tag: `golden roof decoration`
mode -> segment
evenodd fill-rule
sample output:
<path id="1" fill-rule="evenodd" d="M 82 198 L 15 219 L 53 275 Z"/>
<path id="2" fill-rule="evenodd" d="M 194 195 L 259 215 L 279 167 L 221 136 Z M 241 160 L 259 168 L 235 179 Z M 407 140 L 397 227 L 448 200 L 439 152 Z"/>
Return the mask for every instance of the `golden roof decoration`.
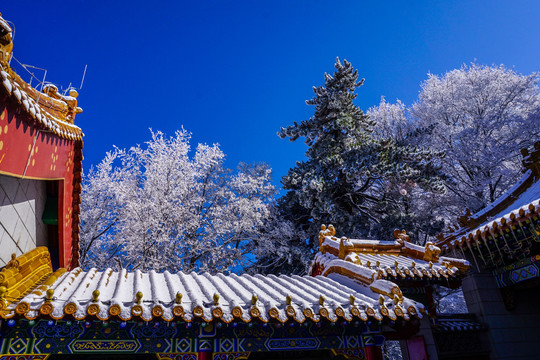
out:
<path id="1" fill-rule="evenodd" d="M 80 320 L 87 318 L 150 321 L 221 321 L 227 323 L 234 321 L 250 322 L 254 320 L 283 322 L 292 321 L 300 323 L 308 320 L 318 322 L 324 319 L 334 322 L 341 320 L 351 321 L 355 319 L 365 321 L 371 318 L 376 320 L 421 317 L 426 312 L 423 305 L 405 297 L 395 285 L 387 285 L 383 279 L 368 286 L 353 282 L 345 276 L 334 274 L 326 277 L 271 275 L 238 275 L 179 273 L 134 272 L 90 269 L 86 272 L 78 268 L 68 272 L 63 269 L 51 274 L 50 266 L 44 276 L 32 276 L 32 284 L 25 283 L 24 287 L 16 297 L 4 302 L 0 317 L 5 319 L 16 317 L 30 319 L 41 317 L 55 319 L 66 318 Z M 46 251 L 41 248 L 34 253 L 30 252 L 18 258 L 21 269 L 28 265 L 29 259 L 41 258 Z M 18 287 L 24 280 L 19 278 L 8 289 Z M 6 293 L 0 288 L 1 299 L 7 299 Z"/>
<path id="2" fill-rule="evenodd" d="M 60 137 L 72 140 L 81 140 L 83 136 L 82 130 L 78 126 L 74 125 L 74 119 L 77 114 L 82 113 L 82 109 L 77 106 L 77 98 L 78 94 L 75 89 L 69 89 L 69 96 L 60 94 L 57 87 L 51 84 L 44 85 L 41 92 L 26 83 L 10 66 L 10 61 L 13 55 L 12 30 L 0 14 L 0 88 L 3 88 L 11 98 L 15 100 L 36 122 Z"/>
<path id="3" fill-rule="evenodd" d="M 422 246 L 411 243 L 409 235 L 405 231 L 394 230 L 394 241 L 367 240 L 340 238 L 335 237 L 335 229 L 329 232 L 330 227 L 322 225 L 319 237 L 319 251 L 312 264 L 311 273 L 326 275 L 334 273 L 344 274 L 356 280 L 370 285 L 378 280 L 421 279 L 437 279 L 460 278 L 470 267 L 468 260 L 440 256 L 441 249 L 432 242 L 428 242 Z"/>
<path id="4" fill-rule="evenodd" d="M 7 306 L 29 292 L 30 289 L 46 277 L 51 275 L 52 271 L 52 267 L 50 257 L 46 247 L 38 247 L 18 257 L 12 253 L 12 258 L 4 268 L 0 272 L 0 315 L 7 310 Z"/>

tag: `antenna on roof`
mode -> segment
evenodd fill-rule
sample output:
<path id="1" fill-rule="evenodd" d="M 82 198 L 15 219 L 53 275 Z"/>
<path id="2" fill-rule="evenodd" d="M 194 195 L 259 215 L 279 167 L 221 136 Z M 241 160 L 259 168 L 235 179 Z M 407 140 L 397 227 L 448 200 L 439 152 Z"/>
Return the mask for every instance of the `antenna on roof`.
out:
<path id="1" fill-rule="evenodd" d="M 82 78 L 80 87 L 79 88 L 80 91 L 82 88 L 85 77 L 86 72 L 87 68 L 87 64 L 86 63 Z"/>
<path id="2" fill-rule="evenodd" d="M 71 81 L 66 89 L 64 89 L 63 93 L 64 97 L 68 91 L 72 88 L 72 84 Z"/>

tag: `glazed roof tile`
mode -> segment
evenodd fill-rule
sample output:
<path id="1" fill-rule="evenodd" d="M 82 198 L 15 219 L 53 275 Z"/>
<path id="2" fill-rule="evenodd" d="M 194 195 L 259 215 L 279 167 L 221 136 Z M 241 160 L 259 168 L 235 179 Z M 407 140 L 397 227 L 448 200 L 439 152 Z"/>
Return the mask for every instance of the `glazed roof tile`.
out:
<path id="1" fill-rule="evenodd" d="M 228 323 L 236 319 L 246 322 L 256 319 L 266 322 L 274 320 L 284 322 L 288 320 L 302 322 L 308 319 L 319 321 L 324 318 L 334 322 L 341 318 L 350 321 L 356 318 L 366 321 L 370 317 L 380 320 L 387 318 L 395 320 L 398 316 L 408 320 L 411 315 L 422 317 L 424 306 L 404 297 L 395 284 L 381 280 L 368 286 L 340 274 L 332 274 L 328 276 L 238 275 L 183 273 L 136 272 L 91 269 L 87 272 L 78 268 L 68 272 L 64 270 L 54 272 L 49 268 L 48 274 L 35 277 L 35 282 L 16 297 L 11 298 L 0 295 L 0 314 L 4 319 L 22 315 L 28 319 L 43 317 L 58 319 L 68 316 L 79 320 L 90 316 L 105 320 L 109 318 L 151 320 L 177 320 L 192 321 L 198 318 L 208 322 L 215 319 Z"/>
<path id="2" fill-rule="evenodd" d="M 74 89 L 70 90 L 70 96 L 60 94 L 55 86 L 50 84 L 43 86 L 42 92 L 36 90 L 19 77 L 9 65 L 12 57 L 12 52 L 13 46 L 11 34 L 12 30 L 7 24 L 5 20 L 0 16 L 0 88 L 3 88 L 11 98 L 15 101 L 40 125 L 62 138 L 73 140 L 81 140 L 83 136 L 82 130 L 74 124 L 75 115 L 82 112 L 81 108 L 77 106 L 77 93 Z"/>
<path id="3" fill-rule="evenodd" d="M 320 235 L 320 247 L 312 266 L 312 273 L 317 266 L 322 267 L 321 273 L 324 275 L 345 270 L 356 275 L 360 279 L 368 283 L 378 279 L 403 279 L 407 278 L 443 280 L 450 278 L 459 278 L 466 272 L 470 265 L 467 260 L 439 256 L 441 250 L 432 243 L 427 243 L 424 247 L 411 243 L 405 232 L 395 231 L 394 235 L 396 239 L 392 241 L 366 240 L 342 238 L 335 237 L 335 230 L 331 227 L 324 227 Z"/>
<path id="4" fill-rule="evenodd" d="M 436 321 L 432 326 L 433 331 L 438 333 L 445 332 L 453 332 L 480 331 L 485 329 L 485 326 L 474 318 L 472 314 L 454 314 L 450 315 L 439 315 L 436 320 Z"/>

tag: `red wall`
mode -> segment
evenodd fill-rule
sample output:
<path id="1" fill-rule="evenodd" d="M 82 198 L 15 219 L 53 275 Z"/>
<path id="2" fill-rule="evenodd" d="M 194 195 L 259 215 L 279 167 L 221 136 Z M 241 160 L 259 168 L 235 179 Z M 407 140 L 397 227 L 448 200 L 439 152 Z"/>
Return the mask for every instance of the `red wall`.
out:
<path id="1" fill-rule="evenodd" d="M 31 117 L 14 104 L 10 106 L 7 98 L 0 99 L 0 173 L 23 178 L 45 180 L 60 180 L 59 199 L 59 231 L 60 251 L 59 258 L 61 267 L 70 267 L 72 254 L 72 236 L 73 170 L 74 164 L 75 142 L 71 140 L 63 139 L 44 129 L 39 129 Z"/>

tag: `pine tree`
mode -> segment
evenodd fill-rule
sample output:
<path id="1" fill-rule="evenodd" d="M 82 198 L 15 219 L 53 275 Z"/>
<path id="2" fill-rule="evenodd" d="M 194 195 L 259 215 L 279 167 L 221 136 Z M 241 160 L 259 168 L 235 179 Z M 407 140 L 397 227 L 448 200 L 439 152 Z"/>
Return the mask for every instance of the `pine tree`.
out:
<path id="1" fill-rule="evenodd" d="M 333 223 L 342 235 L 364 237 L 382 235 L 376 231 L 382 227 L 376 225 L 394 208 L 399 210 L 402 205 L 401 201 L 394 199 L 390 196 L 395 189 L 405 186 L 416 187 L 438 191 L 443 191 L 440 171 L 435 162 L 441 154 L 405 146 L 390 138 L 381 138 L 375 135 L 373 131 L 375 124 L 353 101 L 357 97 L 356 89 L 362 85 L 363 80 L 358 80 L 358 73 L 346 59 L 342 64 L 337 58 L 334 75 L 325 74 L 325 86 L 314 87 L 315 97 L 305 103 L 316 106 L 314 114 L 310 119 L 281 129 L 278 135 L 283 138 L 287 137 L 294 141 L 301 137 L 305 137 L 305 142 L 309 147 L 306 153 L 307 160 L 296 164 L 282 180 L 284 188 L 289 191 L 288 196 L 290 203 L 301 205 L 309 215 L 309 220 L 305 217 L 298 219 L 296 225 L 304 230 L 307 226 L 314 247 L 318 227 L 323 223 Z M 383 234 L 387 238 L 388 233 Z"/>

